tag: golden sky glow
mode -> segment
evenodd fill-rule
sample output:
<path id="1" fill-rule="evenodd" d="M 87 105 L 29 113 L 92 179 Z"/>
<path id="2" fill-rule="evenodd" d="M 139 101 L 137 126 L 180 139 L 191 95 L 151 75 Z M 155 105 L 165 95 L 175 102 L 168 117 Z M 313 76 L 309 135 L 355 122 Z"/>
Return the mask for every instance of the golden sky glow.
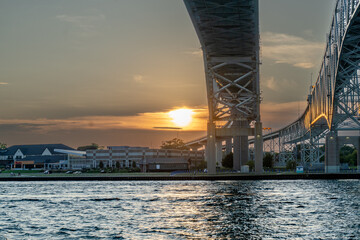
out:
<path id="1" fill-rule="evenodd" d="M 186 109 L 184 108 L 172 110 L 168 112 L 155 112 L 141 113 L 134 116 L 91 116 L 63 119 L 36 119 L 32 120 L 22 119 L 0 120 L 0 124 L 19 124 L 32 131 L 45 134 L 52 131 L 59 130 L 91 129 L 95 130 L 118 129 L 133 129 L 154 130 L 154 128 L 163 128 L 164 130 L 174 128 L 181 127 L 182 130 L 193 131 L 204 131 L 205 129 L 208 115 L 206 106 L 202 108 L 192 109 Z"/>
<path id="2" fill-rule="evenodd" d="M 87 0 L 67 1 L 63 0 L 51 1 L 7 0 L 0 3 L 2 39 L 0 43 L 0 100 L 3 106 L 0 116 L 0 141 L 9 144 L 65 143 L 75 147 L 95 142 L 101 145 L 127 145 L 160 146 L 162 141 L 172 137 L 172 132 L 180 132 L 179 138 L 196 139 L 200 131 L 206 131 L 208 118 L 206 85 L 201 46 L 183 1 L 151 0 L 141 1 L 108 1 L 104 4 Z M 263 101 L 261 106 L 263 126 L 278 129 L 295 120 L 304 111 L 312 73 L 315 82 L 326 45 L 325 41 L 336 0 L 278 0 L 274 1 L 260 0 L 261 60 L 260 81 Z"/>
<path id="3" fill-rule="evenodd" d="M 192 110 L 190 109 L 185 109 L 184 108 L 175 110 L 169 112 L 169 116 L 172 118 L 172 122 L 176 124 L 177 126 L 181 127 L 185 127 L 190 125 L 192 121 L 192 115 L 194 114 Z"/>

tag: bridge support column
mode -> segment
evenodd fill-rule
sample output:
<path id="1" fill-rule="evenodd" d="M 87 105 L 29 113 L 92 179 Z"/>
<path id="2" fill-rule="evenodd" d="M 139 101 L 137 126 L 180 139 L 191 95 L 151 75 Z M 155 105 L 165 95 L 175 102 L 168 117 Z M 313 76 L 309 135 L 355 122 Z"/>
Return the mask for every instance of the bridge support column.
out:
<path id="1" fill-rule="evenodd" d="M 215 130 L 216 132 L 215 124 L 211 122 L 212 123 L 208 123 L 207 129 L 208 127 L 207 136 L 206 155 L 207 167 L 208 173 L 211 174 L 216 174 L 216 151 L 215 147 L 216 141 Z"/>
<path id="2" fill-rule="evenodd" d="M 258 173 L 263 173 L 263 146 L 262 127 L 262 123 L 260 122 L 256 122 L 255 125 L 255 139 L 254 143 L 255 151 L 255 172 Z"/>
<path id="3" fill-rule="evenodd" d="M 248 161 L 249 157 L 249 151 L 248 136 L 241 136 L 240 139 L 240 149 L 241 153 L 240 162 L 241 166 L 246 165 Z"/>
<path id="4" fill-rule="evenodd" d="M 246 164 L 248 161 L 248 137 L 240 136 L 234 136 L 234 140 L 233 147 L 234 148 L 233 153 L 233 169 L 236 170 L 241 170 L 241 166 L 246 165 Z"/>
<path id="5" fill-rule="evenodd" d="M 234 136 L 233 139 L 233 169 L 236 170 L 240 171 L 241 169 L 241 165 L 240 161 L 241 155 L 240 149 L 241 141 L 239 136 Z"/>
<path id="6" fill-rule="evenodd" d="M 221 167 L 222 165 L 222 156 L 223 158 L 222 149 L 222 142 L 224 141 L 220 140 L 217 140 L 216 143 L 216 167 Z"/>
<path id="7" fill-rule="evenodd" d="M 241 166 L 246 164 L 248 161 L 248 156 L 249 152 L 248 147 L 248 136 L 234 136 L 233 139 L 233 169 L 236 170 L 241 170 Z M 246 121 L 235 121 L 233 125 L 233 126 L 238 127 L 242 127 L 246 128 L 249 127 L 248 121 L 244 120 Z"/>
<path id="8" fill-rule="evenodd" d="M 228 138 L 227 140 L 226 138 L 226 155 L 230 154 L 232 151 L 232 138 Z"/>
<path id="9" fill-rule="evenodd" d="M 357 151 L 357 172 L 360 173 L 360 136 L 358 139 L 357 149 L 356 147 Z"/>
<path id="10" fill-rule="evenodd" d="M 328 173 L 336 173 L 340 172 L 340 164 L 339 147 L 337 133 L 335 132 L 329 132 L 326 137 L 325 150 L 325 172 Z"/>

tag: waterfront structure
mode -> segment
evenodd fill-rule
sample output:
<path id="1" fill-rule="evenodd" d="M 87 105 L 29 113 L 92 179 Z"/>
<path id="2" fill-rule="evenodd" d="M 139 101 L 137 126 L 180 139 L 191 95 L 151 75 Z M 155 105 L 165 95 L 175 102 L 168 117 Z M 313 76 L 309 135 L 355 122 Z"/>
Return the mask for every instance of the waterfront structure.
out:
<path id="1" fill-rule="evenodd" d="M 37 144 L 35 145 L 15 145 L 1 151 L 0 154 L 1 158 L 0 162 L 6 163 L 4 167 L 9 167 L 17 169 L 31 169 L 66 168 L 67 166 L 67 161 L 68 155 L 63 153 L 56 152 L 55 149 L 74 150 L 74 149 L 63 144 Z"/>
<path id="2" fill-rule="evenodd" d="M 360 152 L 360 141 L 359 133 L 360 129 L 359 114 L 360 92 L 359 75 L 360 53 L 360 0 L 338 0 L 334 12 L 329 34 L 327 36 L 327 41 L 321 67 L 315 84 L 311 86 L 310 93 L 307 98 L 308 104 L 303 114 L 293 123 L 279 130 L 263 137 L 267 140 L 275 139 L 279 142 L 280 162 L 285 162 L 291 160 L 297 160 L 294 154 L 299 145 L 301 149 L 301 165 L 319 163 L 321 158 L 325 156 L 325 171 L 329 173 L 335 173 L 340 171 L 340 148 L 345 144 L 351 144 Z M 357 159 L 358 170 L 360 170 L 360 154 L 358 154 Z M 320 147 L 325 146 L 325 149 Z"/>
<path id="3" fill-rule="evenodd" d="M 325 157 L 325 172 L 330 173 L 340 172 L 340 148 L 345 144 L 351 144 L 360 152 L 360 116 L 359 112 L 360 98 L 359 68 L 360 64 L 360 0 L 337 0 L 321 66 L 315 85 L 310 87 L 310 92 L 307 98 L 308 104 L 303 114 L 294 122 L 276 131 L 263 135 L 257 134 L 246 143 L 240 151 L 244 150 L 246 145 L 255 146 L 255 155 L 260 152 L 256 149 L 260 140 L 265 142 L 264 146 L 268 152 L 277 153 L 279 164 L 285 165 L 289 161 L 296 161 L 303 166 L 317 164 Z M 257 7 L 257 1 L 224 1 L 216 0 L 207 2 L 192 0 L 184 0 L 188 8 L 203 47 L 206 73 L 210 114 L 210 123 L 212 118 L 216 120 L 220 116 L 226 116 L 239 106 L 245 106 L 240 102 L 232 101 L 233 105 L 227 103 L 223 98 L 233 93 L 228 88 L 234 89 L 239 88 L 251 95 L 252 91 L 245 91 L 244 86 L 236 84 L 244 78 L 236 76 L 233 80 L 226 76 L 233 76 L 228 71 L 218 72 L 222 67 L 230 65 L 237 69 L 234 65 L 245 64 L 237 61 L 230 61 L 228 56 L 224 62 L 214 62 L 213 52 L 226 55 L 227 46 L 223 39 L 236 42 L 240 46 L 252 46 L 248 42 L 252 39 L 258 40 L 257 34 L 244 34 L 242 39 L 237 38 L 236 31 L 230 27 L 228 32 L 224 25 L 233 23 L 239 33 L 241 29 L 237 23 L 243 19 L 247 19 L 247 26 L 258 29 L 258 24 L 256 16 L 252 10 L 244 12 L 252 4 Z M 208 146 L 209 162 L 222 151 L 224 141 L 226 141 L 226 152 L 230 152 L 233 148 L 234 155 L 239 156 L 239 138 L 228 139 L 220 138 L 215 152 L 214 143 L 216 130 L 209 131 L 207 137 L 188 142 L 187 145 L 194 148 L 204 145 Z M 357 168 L 360 172 L 360 154 L 357 154 Z M 234 17 L 234 12 L 244 10 L 243 14 L 238 17 Z M 244 151 L 243 159 L 247 160 L 250 152 Z M 300 147 L 300 159 L 295 155 Z M 249 72 L 241 71 L 246 75 L 251 75 L 249 66 Z M 257 51 L 257 41 L 252 45 Z M 258 124 L 256 129 L 261 131 L 261 124 Z M 234 125 L 234 121 L 227 125 Z M 221 95 L 224 90 L 227 94 Z M 238 51 L 234 51 L 235 56 Z M 238 165 L 233 165 L 238 169 Z M 242 138 L 240 144 L 243 144 Z"/>
<path id="4" fill-rule="evenodd" d="M 140 169 L 144 172 L 162 172 L 179 171 L 183 171 L 190 170 L 190 167 L 191 161 L 185 157 L 176 157 L 174 158 L 147 158 L 143 161 L 139 163 Z"/>
<path id="5" fill-rule="evenodd" d="M 234 157 L 234 170 L 240 170 L 242 165 L 246 164 L 248 160 L 248 136 L 254 136 L 255 142 L 255 171 L 259 173 L 263 171 L 262 156 L 262 126 L 260 116 L 259 56 L 259 15 L 258 0 L 231 0 L 227 1 L 219 0 L 204 1 L 194 0 L 184 0 L 202 47 L 205 69 L 209 114 L 208 128 L 206 142 L 206 156 L 209 173 L 216 174 L 216 161 L 221 162 L 219 152 L 222 148 L 222 141 L 233 141 Z"/>
<path id="6" fill-rule="evenodd" d="M 91 168 L 99 168 L 101 164 L 105 168 L 129 168 L 138 167 L 145 172 L 149 170 L 154 171 L 158 170 L 163 171 L 184 170 L 197 167 L 204 161 L 204 151 L 179 150 L 165 149 L 152 149 L 145 147 L 114 146 L 113 146 L 108 147 L 108 149 L 88 150 L 86 152 L 86 160 L 81 160 L 88 165 L 91 163 Z M 71 160 L 70 167 L 78 161 Z"/>

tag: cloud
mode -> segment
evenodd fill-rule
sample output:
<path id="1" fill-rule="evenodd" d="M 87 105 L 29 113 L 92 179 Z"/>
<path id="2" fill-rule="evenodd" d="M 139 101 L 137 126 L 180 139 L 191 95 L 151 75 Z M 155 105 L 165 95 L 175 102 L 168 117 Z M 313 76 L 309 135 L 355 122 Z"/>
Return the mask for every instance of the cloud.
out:
<path id="1" fill-rule="evenodd" d="M 95 35 L 96 33 L 95 29 L 99 22 L 105 20 L 105 16 L 101 14 L 84 16 L 72 16 L 64 14 L 63 15 L 59 15 L 55 17 L 63 22 L 66 22 L 72 24 L 76 27 L 82 31 L 80 32 L 82 36 L 88 36 Z"/>
<path id="2" fill-rule="evenodd" d="M 283 63 L 292 65 L 299 68 L 307 69 L 312 68 L 317 64 L 318 64 L 319 56 L 322 56 L 324 47 L 324 43 L 320 42 L 313 42 L 300 37 L 284 34 L 268 32 L 262 33 L 262 57 L 273 60 L 277 63 Z"/>
<path id="3" fill-rule="evenodd" d="M 0 85 L 8 85 L 8 83 L 6 82 L 0 82 Z"/>
<path id="4" fill-rule="evenodd" d="M 265 79 L 264 84 L 266 87 L 272 90 L 276 91 L 276 87 L 277 87 L 275 80 L 275 78 L 274 77 L 270 77 L 270 78 Z"/>
<path id="5" fill-rule="evenodd" d="M 273 91 L 279 92 L 283 92 L 285 88 L 286 89 L 291 89 L 295 87 L 296 87 L 296 83 L 294 81 L 286 79 L 274 79 L 276 78 L 272 76 L 272 77 L 262 79 L 261 82 L 262 87 L 265 87 Z"/>
<path id="6" fill-rule="evenodd" d="M 197 50 L 188 51 L 184 53 L 187 54 L 199 57 L 203 57 L 203 53 L 202 49 L 195 49 Z"/>
<path id="7" fill-rule="evenodd" d="M 261 115 L 263 122 L 264 127 L 270 127 L 274 129 L 278 129 L 284 127 L 293 122 L 302 115 L 305 110 L 307 105 L 307 101 L 296 101 L 292 102 L 278 103 L 273 102 L 261 103 Z"/>
<path id="8" fill-rule="evenodd" d="M 63 14 L 65 15 L 59 15 L 55 17 L 61 21 L 75 24 L 80 27 L 87 27 L 92 25 L 92 23 L 99 21 L 101 21 L 105 19 L 105 16 L 101 14 L 96 15 L 82 16 L 71 16 L 67 15 Z"/>
<path id="9" fill-rule="evenodd" d="M 137 83 L 144 83 L 144 76 L 139 74 L 137 74 L 133 76 L 133 80 Z"/>
<path id="10" fill-rule="evenodd" d="M 49 119 L 45 118 L 41 119 L 0 119 L 0 126 L 6 126 L 15 125 L 33 132 L 45 134 L 54 131 L 65 131 L 78 129 L 99 130 L 124 129 L 134 129 L 151 130 L 155 127 L 177 127 L 169 116 L 167 111 L 162 112 L 147 112 L 129 116 L 91 116 L 77 117 L 65 119 Z M 203 107 L 203 108 L 192 109 L 194 113 L 192 122 L 189 126 L 181 128 L 185 131 L 205 131 L 207 118 L 203 118 L 207 113 L 207 108 Z"/>

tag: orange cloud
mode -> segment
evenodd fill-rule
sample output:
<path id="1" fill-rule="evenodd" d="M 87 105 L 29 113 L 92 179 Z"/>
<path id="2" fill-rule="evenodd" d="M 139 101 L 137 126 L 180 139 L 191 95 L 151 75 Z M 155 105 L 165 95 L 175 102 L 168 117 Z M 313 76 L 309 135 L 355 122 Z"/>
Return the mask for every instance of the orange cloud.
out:
<path id="1" fill-rule="evenodd" d="M 154 129 L 154 127 L 166 127 L 170 128 L 177 127 L 167 112 L 151 112 L 147 113 L 142 113 L 132 116 L 94 116 L 78 117 L 66 119 L 37 119 L 33 120 L 29 119 L 0 119 L 0 124 L 21 124 L 30 128 L 37 132 L 45 133 L 51 131 L 60 130 L 83 129 L 103 130 L 116 129 L 138 129 L 147 130 Z M 202 131 L 206 129 L 206 124 L 207 118 L 203 118 L 207 115 L 207 108 L 200 108 L 198 109 L 192 109 L 194 113 L 193 115 L 193 119 L 190 125 L 182 128 L 183 131 Z"/>

